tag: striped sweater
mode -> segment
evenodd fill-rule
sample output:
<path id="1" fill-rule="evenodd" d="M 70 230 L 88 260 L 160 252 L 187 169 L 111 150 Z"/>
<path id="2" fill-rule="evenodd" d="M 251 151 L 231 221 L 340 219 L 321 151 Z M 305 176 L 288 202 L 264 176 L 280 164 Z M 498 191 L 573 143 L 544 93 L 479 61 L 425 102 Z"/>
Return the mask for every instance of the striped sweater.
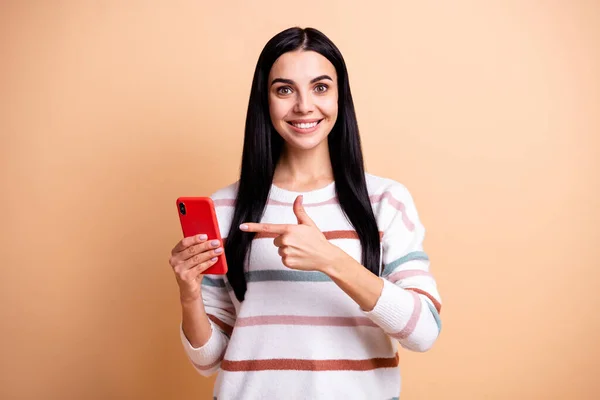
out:
<path id="1" fill-rule="evenodd" d="M 381 244 L 383 290 L 373 310 L 364 311 L 324 273 L 293 270 L 283 265 L 272 236 L 257 233 L 244 269 L 248 284 L 244 302 L 238 302 L 225 276 L 205 275 L 202 284 L 202 296 L 212 329 L 212 336 L 201 348 L 193 348 L 180 328 L 180 335 L 186 354 L 199 373 L 206 376 L 218 372 L 213 394 L 217 400 L 263 399 L 361 399 L 386 400 L 399 398 L 400 382 L 398 346 L 414 351 L 427 351 L 439 335 L 441 301 L 434 278 L 429 269 L 429 258 L 423 250 L 424 228 L 420 221 L 411 195 L 403 185 L 390 179 L 366 174 L 367 184 L 372 206 L 380 232 Z M 292 204 L 297 195 L 303 194 L 303 205 L 308 215 L 331 242 L 357 260 L 361 261 L 361 246 L 356 233 L 343 213 L 335 194 L 335 182 L 311 192 L 292 192 L 272 185 L 267 205 L 261 223 L 297 223 Z M 228 233 L 233 215 L 237 182 L 212 193 L 223 238 Z"/>

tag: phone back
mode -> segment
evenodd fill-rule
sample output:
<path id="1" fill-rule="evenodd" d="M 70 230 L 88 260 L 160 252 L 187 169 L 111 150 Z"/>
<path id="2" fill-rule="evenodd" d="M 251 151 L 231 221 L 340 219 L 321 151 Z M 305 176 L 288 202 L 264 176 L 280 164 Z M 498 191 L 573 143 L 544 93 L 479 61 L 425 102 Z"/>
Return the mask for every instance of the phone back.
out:
<path id="1" fill-rule="evenodd" d="M 202 234 L 208 235 L 208 241 L 215 239 L 222 241 L 219 228 L 213 201 L 210 197 L 179 197 L 177 201 L 178 212 L 183 234 L 186 237 Z M 223 252 L 219 257 L 217 262 L 202 274 L 226 274 L 227 270 L 227 266 L 225 254 Z"/>

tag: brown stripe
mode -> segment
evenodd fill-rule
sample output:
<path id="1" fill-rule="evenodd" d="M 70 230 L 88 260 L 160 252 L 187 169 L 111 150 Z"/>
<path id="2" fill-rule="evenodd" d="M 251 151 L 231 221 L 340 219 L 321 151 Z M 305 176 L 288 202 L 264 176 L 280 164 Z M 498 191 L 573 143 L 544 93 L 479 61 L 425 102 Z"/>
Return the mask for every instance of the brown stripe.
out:
<path id="1" fill-rule="evenodd" d="M 279 359 L 247 360 L 237 361 L 223 360 L 221 364 L 221 368 L 226 371 L 238 372 L 245 371 L 286 370 L 311 371 L 339 371 L 343 370 L 358 371 L 364 371 L 382 368 L 393 368 L 399 366 L 399 355 L 397 352 L 394 357 L 388 358 L 377 358 L 362 360 L 315 360 L 293 359 Z"/>
<path id="2" fill-rule="evenodd" d="M 424 295 L 430 299 L 434 305 L 434 306 L 438 312 L 438 314 L 441 313 L 441 303 L 430 294 L 427 292 L 421 289 L 415 288 L 405 288 L 405 290 L 410 290 L 420 294 Z"/>
<path id="3" fill-rule="evenodd" d="M 326 231 L 322 232 L 327 240 L 340 239 L 359 239 L 357 232 L 353 230 L 336 230 L 334 231 Z M 256 234 L 255 239 L 276 238 L 279 234 L 269 232 L 263 233 L 265 232 L 261 232 Z M 384 232 L 379 232 L 379 237 L 381 241 Z"/>
<path id="4" fill-rule="evenodd" d="M 231 336 L 233 329 L 233 327 L 220 320 L 219 318 L 211 314 L 208 314 L 209 319 L 215 323 L 227 336 Z"/>
<path id="5" fill-rule="evenodd" d="M 235 307 L 233 306 L 229 307 L 229 306 L 221 308 L 228 313 L 234 315 L 236 314 Z"/>

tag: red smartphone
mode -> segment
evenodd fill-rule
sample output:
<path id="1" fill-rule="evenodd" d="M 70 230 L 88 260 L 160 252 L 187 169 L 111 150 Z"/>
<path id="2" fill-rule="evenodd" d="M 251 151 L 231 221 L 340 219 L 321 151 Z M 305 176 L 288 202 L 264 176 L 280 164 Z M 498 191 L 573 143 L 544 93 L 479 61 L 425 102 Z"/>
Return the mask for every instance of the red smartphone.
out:
<path id="1" fill-rule="evenodd" d="M 186 237 L 202 234 L 208 235 L 208 241 L 218 239 L 224 248 L 216 215 L 214 204 L 210 197 L 179 197 L 177 201 L 178 212 L 183 234 Z M 218 257 L 217 263 L 207 269 L 203 274 L 213 274 L 222 275 L 226 274 L 228 269 L 225 255 L 223 251 Z"/>

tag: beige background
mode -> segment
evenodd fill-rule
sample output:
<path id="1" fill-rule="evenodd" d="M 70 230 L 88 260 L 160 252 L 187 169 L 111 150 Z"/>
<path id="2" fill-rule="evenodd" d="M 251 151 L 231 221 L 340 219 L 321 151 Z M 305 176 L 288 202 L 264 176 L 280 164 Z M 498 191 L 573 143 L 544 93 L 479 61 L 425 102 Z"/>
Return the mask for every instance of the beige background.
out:
<path id="1" fill-rule="evenodd" d="M 323 2 L 239 1 L 229 7 L 206 1 L 1 1 L 0 5 L 1 283 L 0 399 L 211 399 L 212 381 L 197 375 L 183 354 L 178 337 L 179 310 L 176 284 L 166 260 L 180 234 L 174 201 L 178 195 L 205 195 L 237 179 L 245 115 L 252 74 L 260 50 L 272 35 L 292 25 L 318 27 L 338 45 L 347 60 L 369 172 L 400 180 L 412 191 L 428 232 L 426 244 L 443 298 L 444 330 L 435 348 L 424 354 L 401 353 L 405 399 L 597 399 L 600 394 L 599 288 L 600 160 L 600 5 L 593 1 L 437 1 Z"/>

